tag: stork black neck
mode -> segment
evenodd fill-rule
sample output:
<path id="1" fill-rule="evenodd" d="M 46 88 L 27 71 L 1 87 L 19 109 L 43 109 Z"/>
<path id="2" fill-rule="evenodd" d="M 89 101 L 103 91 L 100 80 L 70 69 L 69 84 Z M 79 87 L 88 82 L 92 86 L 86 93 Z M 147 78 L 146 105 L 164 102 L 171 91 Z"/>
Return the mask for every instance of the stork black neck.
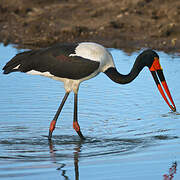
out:
<path id="1" fill-rule="evenodd" d="M 116 68 L 112 67 L 107 69 L 104 73 L 113 81 L 120 84 L 125 84 L 129 83 L 135 79 L 143 68 L 144 68 L 145 64 L 142 62 L 140 57 L 138 57 L 135 62 L 129 74 L 125 75 L 119 73 Z"/>

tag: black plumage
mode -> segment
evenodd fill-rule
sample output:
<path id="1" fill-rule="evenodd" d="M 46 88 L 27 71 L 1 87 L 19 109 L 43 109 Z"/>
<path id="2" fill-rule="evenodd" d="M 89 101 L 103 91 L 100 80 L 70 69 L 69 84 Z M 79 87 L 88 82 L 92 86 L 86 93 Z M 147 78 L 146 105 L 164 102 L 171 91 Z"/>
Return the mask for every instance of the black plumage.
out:
<path id="1" fill-rule="evenodd" d="M 4 69 L 4 74 L 7 74 L 14 71 L 27 72 L 33 70 L 41 72 L 48 72 L 52 75 L 63 78 L 73 79 L 78 80 L 76 79 L 81 79 L 89 75 L 98 69 L 100 63 L 96 61 L 92 61 L 88 59 L 83 58 L 79 56 L 69 56 L 74 53 L 76 53 L 74 51 L 78 44 L 58 44 L 49 48 L 27 51 L 18 54 L 13 58 L 4 66 L 3 71 Z"/>

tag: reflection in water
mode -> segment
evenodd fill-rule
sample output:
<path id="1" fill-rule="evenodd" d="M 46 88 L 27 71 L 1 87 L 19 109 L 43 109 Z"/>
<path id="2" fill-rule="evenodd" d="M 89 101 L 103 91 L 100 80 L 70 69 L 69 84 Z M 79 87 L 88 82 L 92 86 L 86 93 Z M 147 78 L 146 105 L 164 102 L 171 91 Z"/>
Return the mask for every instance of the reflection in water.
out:
<path id="1" fill-rule="evenodd" d="M 49 140 L 49 147 L 50 153 L 52 160 L 53 163 L 57 164 L 56 157 L 56 153 L 55 148 L 53 144 L 52 140 Z M 61 175 L 65 178 L 63 179 L 68 180 L 69 179 L 67 175 L 66 174 L 66 170 L 62 169 L 66 166 L 64 163 L 62 163 L 59 168 L 56 169 L 62 172 Z"/>
<path id="2" fill-rule="evenodd" d="M 163 174 L 164 180 L 172 180 L 175 174 L 176 174 L 177 166 L 177 162 L 175 161 L 169 169 L 169 170 L 168 174 L 164 174 L 164 176 Z"/>
<path id="3" fill-rule="evenodd" d="M 128 154 L 132 153 L 135 148 L 138 152 L 137 148 L 146 147 L 150 145 L 150 138 L 149 140 L 141 139 L 119 139 L 115 138 L 105 139 L 107 138 L 101 139 L 96 139 L 88 137 L 85 141 L 81 141 L 77 136 L 77 139 L 71 138 L 68 136 L 58 137 L 60 136 L 54 136 L 54 142 L 51 140 L 49 140 L 49 150 L 51 157 L 52 162 L 59 165 L 60 164 L 59 168 L 56 169 L 61 172 L 61 176 L 66 180 L 70 179 L 66 173 L 66 169 L 65 171 L 64 168 L 66 165 L 65 163 L 59 163 L 60 160 L 62 156 L 61 154 L 62 152 L 59 155 L 59 150 L 56 149 L 55 144 L 60 148 L 65 145 L 73 144 L 75 145 L 73 154 L 74 166 L 75 180 L 79 180 L 79 160 L 80 156 L 79 153 L 80 153 L 83 146 L 91 149 L 91 151 L 86 150 L 81 153 L 81 157 L 85 158 L 103 156 L 111 154 L 117 154 L 117 156 L 120 152 L 123 156 L 123 154 Z"/>
<path id="4" fill-rule="evenodd" d="M 44 179 L 42 180 L 55 179 L 91 179 L 133 179 L 134 176 L 139 180 L 143 178 L 147 180 L 158 179 L 163 179 L 162 175 L 166 172 L 167 179 L 169 180 L 174 173 L 176 179 L 180 179 L 179 173 L 175 174 L 177 163 L 171 167 L 170 172 L 162 171 L 169 163 L 174 161 L 174 157 L 177 162 L 180 160 L 179 150 L 180 146 L 179 140 L 180 134 L 180 113 L 175 113 L 169 112 L 168 108 L 162 102 L 151 78 L 145 69 L 135 82 L 126 86 L 121 86 L 111 83 L 103 74 L 81 85 L 80 121 L 87 138 L 84 142 L 79 141 L 79 136 L 72 136 L 72 126 L 71 121 L 72 117 L 72 97 L 70 97 L 61 116 L 61 121 L 53 138 L 53 142 L 48 142 L 47 137 L 47 128 L 49 125 L 49 121 L 56 110 L 56 104 L 59 104 L 59 98 L 64 94 L 62 84 L 40 76 L 25 76 L 19 73 L 7 76 L 0 75 L 0 132 L 1 136 L 0 141 L 0 180 L 21 180 Z M 159 52 L 162 65 L 165 71 L 178 108 L 180 96 L 180 84 L 173 81 L 180 78 L 180 57 L 173 58 L 163 52 Z M 121 70 L 125 75 L 132 66 L 137 53 L 134 53 L 130 56 L 118 50 L 111 51 L 120 72 Z M 0 69 L 4 66 L 7 61 L 18 52 L 10 46 L 6 47 L 0 46 Z"/>
<path id="5" fill-rule="evenodd" d="M 55 136 L 55 142 L 59 149 L 61 147 L 60 143 L 62 146 L 66 144 L 66 145 L 70 143 L 75 145 L 73 155 L 74 164 L 74 168 L 75 180 L 79 180 L 80 176 L 79 171 L 79 158 L 92 157 L 105 156 L 103 155 L 114 154 L 116 156 L 120 154 L 122 155 L 126 155 L 130 154 L 135 151 L 137 153 L 139 147 L 141 150 L 153 145 L 154 146 L 155 145 L 157 140 L 169 140 L 178 138 L 180 137 L 174 136 L 168 136 L 167 135 L 161 136 L 163 135 L 159 136 L 150 137 L 146 139 L 142 138 L 143 139 L 102 139 L 100 140 L 88 138 L 84 141 L 74 140 L 75 139 L 70 140 L 69 135 L 67 139 L 65 137 L 63 138 L 58 137 L 60 136 Z M 49 150 L 51 157 L 51 161 L 55 164 L 60 166 L 56 169 L 61 172 L 61 176 L 66 180 L 70 179 L 67 174 L 67 170 L 63 170 L 66 165 L 65 163 L 59 163 L 61 160 L 62 155 L 58 154 L 59 150 L 56 149 L 55 145 L 52 140 L 49 140 Z M 174 176 L 176 173 L 177 162 L 175 162 L 169 170 L 169 174 L 167 174 L 163 175 L 164 179 L 165 180 L 172 180 Z M 94 147 L 94 151 L 92 150 L 93 148 L 91 148 L 92 152 L 82 151 L 82 148 L 85 146 L 92 147 L 90 146 Z M 106 153 L 102 151 L 102 147 L 104 147 L 104 150 L 107 151 Z M 110 147 L 110 152 L 109 150 Z M 81 156 L 80 154 L 81 151 Z"/>
<path id="6" fill-rule="evenodd" d="M 74 153 L 74 161 L 75 175 L 76 178 L 74 179 L 79 180 L 79 168 L 78 164 L 79 160 L 79 153 L 81 149 L 81 141 L 79 141 L 79 144 L 73 149 L 75 150 Z"/>
<path id="7" fill-rule="evenodd" d="M 65 164 L 63 164 L 58 168 L 56 169 L 63 172 L 60 174 L 63 176 L 65 180 L 69 180 L 68 176 L 66 174 L 66 170 L 62 169 L 65 167 Z"/>
<path id="8" fill-rule="evenodd" d="M 74 164 L 75 176 L 75 180 L 79 180 L 79 168 L 78 164 L 79 160 L 79 151 L 80 153 L 82 141 L 79 141 L 79 142 L 74 149 L 76 151 L 72 154 L 74 154 Z M 55 148 L 52 141 L 53 140 L 49 140 L 49 146 L 50 152 L 52 159 L 53 163 L 57 163 L 56 158 L 56 153 Z M 66 170 L 62 169 L 66 166 L 63 162 L 59 168 L 56 169 L 59 170 L 63 173 L 60 174 L 64 177 L 65 180 L 69 180 L 68 176 L 66 174 Z"/>

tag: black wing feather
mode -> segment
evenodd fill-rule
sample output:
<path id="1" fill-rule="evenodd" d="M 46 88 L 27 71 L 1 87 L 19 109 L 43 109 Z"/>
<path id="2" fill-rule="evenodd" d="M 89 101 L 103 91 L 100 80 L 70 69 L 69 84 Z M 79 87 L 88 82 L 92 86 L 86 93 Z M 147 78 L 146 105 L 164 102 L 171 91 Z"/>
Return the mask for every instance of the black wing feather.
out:
<path id="1" fill-rule="evenodd" d="M 42 49 L 29 51 L 21 53 L 18 54 L 7 63 L 3 69 L 5 74 L 16 71 L 27 72 L 33 70 L 35 70 L 41 72 L 48 72 L 55 76 L 64 78 L 75 79 L 80 79 L 85 77 L 89 75 L 95 71 L 99 66 L 99 62 L 94 61 L 77 56 L 69 56 L 69 55 L 74 53 L 74 51 L 77 46 L 77 44 L 58 44 L 49 48 Z M 19 65 L 18 69 L 12 69 L 14 68 Z"/>

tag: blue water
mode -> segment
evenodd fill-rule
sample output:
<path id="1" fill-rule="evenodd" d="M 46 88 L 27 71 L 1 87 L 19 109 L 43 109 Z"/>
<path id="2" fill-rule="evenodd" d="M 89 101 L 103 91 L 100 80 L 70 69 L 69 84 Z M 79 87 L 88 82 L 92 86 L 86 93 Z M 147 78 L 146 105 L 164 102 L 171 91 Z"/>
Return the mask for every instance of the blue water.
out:
<path id="1" fill-rule="evenodd" d="M 79 94 L 79 124 L 84 135 L 87 139 L 82 143 L 72 126 L 73 116 L 73 94 L 70 95 L 58 120 L 56 129 L 55 129 L 52 142 L 47 141 L 49 125 L 64 95 L 63 83 L 39 76 L 34 76 L 21 73 L 14 73 L 4 76 L 0 70 L 0 138 L 0 179 L 6 180 L 10 179 L 17 180 L 47 179 L 60 180 L 66 179 L 107 180 L 117 180 L 121 179 L 126 180 L 136 179 L 141 180 L 163 179 L 163 175 L 169 173 L 169 169 L 176 160 L 177 164 L 177 171 L 172 180 L 180 180 L 180 174 L 179 170 L 180 164 L 180 145 L 179 141 L 180 133 L 180 115 L 179 111 L 180 103 L 180 56 L 177 54 L 167 54 L 163 52 L 158 52 L 160 59 L 168 85 L 177 107 L 177 113 L 171 112 L 169 108 L 160 95 L 148 69 L 146 67 L 132 83 L 125 85 L 114 84 L 108 77 L 102 73 L 98 76 L 81 84 Z M 122 73 L 127 74 L 131 68 L 136 57 L 141 52 L 135 52 L 129 55 L 120 50 L 114 49 L 110 49 L 115 61 L 118 70 Z M 2 69 L 6 62 L 19 51 L 11 46 L 4 47 L 0 44 L 0 69 Z"/>

